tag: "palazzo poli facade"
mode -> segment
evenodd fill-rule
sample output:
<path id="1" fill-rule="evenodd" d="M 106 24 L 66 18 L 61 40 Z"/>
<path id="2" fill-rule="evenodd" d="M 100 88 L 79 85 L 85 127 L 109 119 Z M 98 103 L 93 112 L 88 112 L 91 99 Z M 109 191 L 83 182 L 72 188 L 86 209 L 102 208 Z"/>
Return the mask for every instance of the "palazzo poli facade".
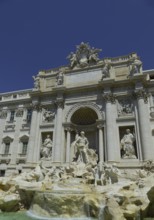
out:
<path id="1" fill-rule="evenodd" d="M 118 167 L 128 168 L 131 167 L 141 167 L 145 161 L 154 159 L 154 70 L 142 70 L 142 63 L 136 53 L 114 58 L 107 58 L 99 59 L 98 55 L 101 50 L 90 47 L 88 43 L 81 43 L 76 49 L 76 51 L 68 56 L 69 65 L 45 71 L 41 71 L 34 77 L 34 89 L 11 92 L 0 94 L 0 176 L 8 175 L 13 172 L 19 173 L 33 168 L 41 159 L 47 166 L 56 165 L 67 165 L 71 163 L 75 157 L 76 150 L 73 143 L 83 130 L 89 143 L 89 147 L 95 150 L 99 157 L 98 162 L 116 163 Z"/>

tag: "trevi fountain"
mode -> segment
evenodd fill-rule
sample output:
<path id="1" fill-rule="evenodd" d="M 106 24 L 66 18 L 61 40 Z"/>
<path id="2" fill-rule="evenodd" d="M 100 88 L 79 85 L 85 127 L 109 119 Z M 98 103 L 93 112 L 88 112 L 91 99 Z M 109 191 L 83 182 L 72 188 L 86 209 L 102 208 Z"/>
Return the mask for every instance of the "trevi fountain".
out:
<path id="1" fill-rule="evenodd" d="M 124 56 L 100 59 L 98 54 L 101 50 L 90 46 L 89 43 L 82 42 L 76 46 L 76 50 L 67 57 L 69 61 L 68 65 L 48 70 L 39 71 L 37 75 L 33 76 L 34 82 L 34 88 L 30 89 L 0 94 L 0 203 L 0 220 L 24 220 L 29 219 L 54 220 L 90 220 L 94 219 L 101 220 L 133 220 L 154 219 L 154 90 L 154 70 L 143 70 L 142 62 L 135 52 Z M 22 213 L 27 213 L 23 217 Z"/>

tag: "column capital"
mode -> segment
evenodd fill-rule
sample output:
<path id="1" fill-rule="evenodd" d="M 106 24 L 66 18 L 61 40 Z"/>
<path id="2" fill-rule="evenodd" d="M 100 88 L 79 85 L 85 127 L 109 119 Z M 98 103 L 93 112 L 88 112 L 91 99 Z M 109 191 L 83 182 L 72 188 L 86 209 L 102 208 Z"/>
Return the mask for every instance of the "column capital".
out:
<path id="1" fill-rule="evenodd" d="M 103 100 L 104 98 L 105 102 L 109 102 L 113 104 L 115 104 L 116 100 L 116 96 L 111 92 L 107 92 L 109 93 L 104 93 L 103 96 Z"/>
<path id="2" fill-rule="evenodd" d="M 102 124 L 98 124 L 97 127 L 98 129 L 102 129 L 103 127 L 103 125 Z"/>
<path id="3" fill-rule="evenodd" d="M 64 99 L 57 99 L 55 102 L 56 107 L 59 108 L 63 108 L 64 106 Z"/>
<path id="4" fill-rule="evenodd" d="M 70 127 L 65 127 L 65 129 L 64 130 L 68 132 L 70 132 L 74 130 Z"/>
<path id="5" fill-rule="evenodd" d="M 32 110 L 35 111 L 42 111 L 42 106 L 39 104 L 32 104 Z"/>
<path id="6" fill-rule="evenodd" d="M 134 93 L 135 98 L 139 99 L 143 99 L 145 104 L 146 103 L 148 102 L 148 98 L 149 94 L 143 89 L 137 89 L 139 90 L 135 90 Z"/>
<path id="7" fill-rule="evenodd" d="M 104 121 L 102 120 L 96 120 L 97 127 L 98 129 L 102 129 L 103 127 Z"/>

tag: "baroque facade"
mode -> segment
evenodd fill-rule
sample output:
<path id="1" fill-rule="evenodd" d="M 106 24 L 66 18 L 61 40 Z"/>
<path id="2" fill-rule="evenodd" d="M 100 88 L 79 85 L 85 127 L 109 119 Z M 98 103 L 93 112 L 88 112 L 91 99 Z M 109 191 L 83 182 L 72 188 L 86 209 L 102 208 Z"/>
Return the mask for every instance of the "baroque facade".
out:
<path id="1" fill-rule="evenodd" d="M 13 172 L 19 173 L 33 168 L 41 159 L 47 166 L 52 164 L 57 165 L 63 164 L 66 165 L 71 163 L 75 158 L 76 150 L 73 143 L 80 134 L 81 131 L 84 131 L 90 147 L 95 150 L 98 155 L 98 162 L 116 163 L 120 167 L 141 167 L 145 161 L 154 159 L 154 70 L 142 70 L 142 63 L 136 53 L 132 53 L 126 56 L 99 59 L 98 53 L 102 50 L 93 48 L 87 43 L 82 43 L 76 47 L 76 51 L 68 56 L 69 65 L 45 71 L 40 71 L 37 76 L 33 76 L 34 82 L 34 89 L 4 93 L 0 93 L 0 176 L 8 175 Z"/>

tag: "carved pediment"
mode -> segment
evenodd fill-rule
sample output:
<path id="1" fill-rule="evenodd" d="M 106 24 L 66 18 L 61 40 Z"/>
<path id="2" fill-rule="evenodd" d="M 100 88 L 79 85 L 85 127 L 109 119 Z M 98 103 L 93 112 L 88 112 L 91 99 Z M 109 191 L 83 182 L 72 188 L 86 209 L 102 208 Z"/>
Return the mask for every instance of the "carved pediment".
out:
<path id="1" fill-rule="evenodd" d="M 13 140 L 13 138 L 7 135 L 8 136 L 3 137 L 3 142 L 12 142 Z"/>
<path id="2" fill-rule="evenodd" d="M 20 141 L 27 141 L 29 139 L 29 135 L 27 134 L 25 134 L 19 137 Z"/>

